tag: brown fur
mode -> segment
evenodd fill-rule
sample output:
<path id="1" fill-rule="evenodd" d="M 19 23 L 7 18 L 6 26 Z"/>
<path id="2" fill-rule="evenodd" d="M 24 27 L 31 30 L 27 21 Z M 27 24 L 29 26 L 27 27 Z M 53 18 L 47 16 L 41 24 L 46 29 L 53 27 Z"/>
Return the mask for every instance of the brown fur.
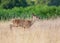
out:
<path id="1" fill-rule="evenodd" d="M 19 27 L 19 26 L 24 28 L 28 28 L 32 25 L 32 21 L 31 20 L 19 19 L 14 19 L 13 21 L 12 19 L 12 24 L 10 24 L 10 28 L 12 29 L 12 27 Z"/>

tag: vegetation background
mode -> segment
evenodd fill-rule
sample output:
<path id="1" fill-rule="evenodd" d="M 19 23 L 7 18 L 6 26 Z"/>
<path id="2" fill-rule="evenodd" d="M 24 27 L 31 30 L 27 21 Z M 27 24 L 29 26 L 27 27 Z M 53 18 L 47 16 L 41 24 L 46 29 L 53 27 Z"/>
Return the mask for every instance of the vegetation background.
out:
<path id="1" fill-rule="evenodd" d="M 36 16 L 38 16 L 42 19 L 56 18 L 60 16 L 60 0 L 0 0 L 0 20 L 8 20 L 14 18 L 18 18 L 19 17 L 24 19 L 27 18 L 31 18 L 33 12 Z"/>

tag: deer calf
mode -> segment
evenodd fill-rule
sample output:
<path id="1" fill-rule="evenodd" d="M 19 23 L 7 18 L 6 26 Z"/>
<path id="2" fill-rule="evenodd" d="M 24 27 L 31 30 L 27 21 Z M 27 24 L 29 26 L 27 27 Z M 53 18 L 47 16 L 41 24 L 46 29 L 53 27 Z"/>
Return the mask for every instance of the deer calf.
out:
<path id="1" fill-rule="evenodd" d="M 10 29 L 12 29 L 12 27 L 18 27 L 29 28 L 35 21 L 39 20 L 39 17 L 35 16 L 37 15 L 32 14 L 32 19 L 31 20 L 19 19 L 14 19 L 12 20 L 12 24 L 10 24 Z"/>

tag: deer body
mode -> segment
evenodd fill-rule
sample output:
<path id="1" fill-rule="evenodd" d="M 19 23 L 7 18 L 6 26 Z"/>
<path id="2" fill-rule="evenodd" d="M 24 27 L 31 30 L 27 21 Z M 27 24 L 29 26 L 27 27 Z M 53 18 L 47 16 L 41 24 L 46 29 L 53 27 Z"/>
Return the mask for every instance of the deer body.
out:
<path id="1" fill-rule="evenodd" d="M 22 19 L 14 19 L 12 20 L 12 24 L 10 24 L 10 29 L 12 29 L 12 27 L 18 27 L 29 28 L 35 21 L 39 19 L 39 18 L 34 15 L 33 14 L 32 20 L 28 20 Z"/>
<path id="2" fill-rule="evenodd" d="M 31 26 L 32 25 L 32 21 L 30 20 L 18 19 L 14 19 L 13 21 L 12 19 L 12 24 L 10 24 L 10 28 L 15 27 L 20 27 L 18 26 L 25 28 L 27 28 Z"/>

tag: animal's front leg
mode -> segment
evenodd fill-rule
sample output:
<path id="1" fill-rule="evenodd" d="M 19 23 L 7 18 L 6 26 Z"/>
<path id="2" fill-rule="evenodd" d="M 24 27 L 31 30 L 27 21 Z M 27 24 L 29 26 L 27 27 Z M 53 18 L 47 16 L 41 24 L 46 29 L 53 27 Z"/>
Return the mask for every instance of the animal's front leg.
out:
<path id="1" fill-rule="evenodd" d="M 12 30 L 13 25 L 11 23 L 10 26 L 10 30 Z"/>

